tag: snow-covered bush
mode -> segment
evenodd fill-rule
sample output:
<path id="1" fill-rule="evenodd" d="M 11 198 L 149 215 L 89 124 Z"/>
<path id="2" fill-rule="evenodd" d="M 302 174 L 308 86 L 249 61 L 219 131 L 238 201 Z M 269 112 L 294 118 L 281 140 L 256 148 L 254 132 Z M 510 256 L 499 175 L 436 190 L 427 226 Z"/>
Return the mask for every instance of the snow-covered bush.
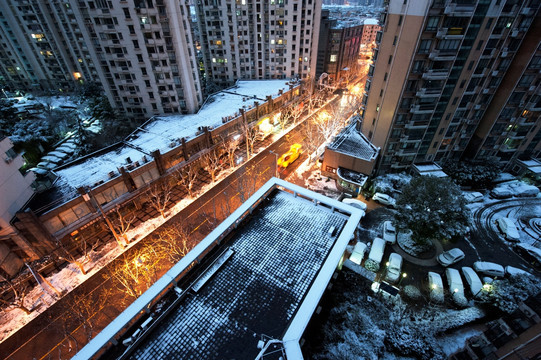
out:
<path id="1" fill-rule="evenodd" d="M 386 334 L 386 343 L 390 349 L 397 351 L 402 355 L 413 356 L 418 359 L 424 359 L 428 360 L 437 359 L 446 359 L 443 351 L 437 346 L 432 331 L 426 331 L 425 327 L 399 326 L 397 325 L 389 329 Z"/>
<path id="2" fill-rule="evenodd" d="M 541 291 L 541 282 L 535 277 L 527 275 L 518 275 L 516 276 L 512 276 L 507 279 L 496 280 L 492 283 L 492 287 L 488 290 L 483 290 L 484 297 L 489 303 L 504 312 L 511 313 L 517 309 L 520 301 L 524 301 L 530 296 L 537 294 Z"/>
<path id="3" fill-rule="evenodd" d="M 365 262 L 364 267 L 368 270 L 374 272 L 380 271 L 379 270 L 380 268 L 380 264 L 375 261 L 371 259 L 367 259 Z"/>
<path id="4" fill-rule="evenodd" d="M 422 298 L 422 295 L 419 289 L 416 287 L 412 285 L 407 285 L 406 287 L 405 285 L 403 292 L 405 296 L 409 299 L 414 300 L 418 300 Z"/>
<path id="5" fill-rule="evenodd" d="M 384 174 L 386 175 L 376 177 L 373 181 L 371 189 L 373 193 L 378 192 L 386 193 L 391 194 L 400 190 L 404 185 L 409 183 L 411 179 L 411 175 L 401 173 L 399 174 Z"/>

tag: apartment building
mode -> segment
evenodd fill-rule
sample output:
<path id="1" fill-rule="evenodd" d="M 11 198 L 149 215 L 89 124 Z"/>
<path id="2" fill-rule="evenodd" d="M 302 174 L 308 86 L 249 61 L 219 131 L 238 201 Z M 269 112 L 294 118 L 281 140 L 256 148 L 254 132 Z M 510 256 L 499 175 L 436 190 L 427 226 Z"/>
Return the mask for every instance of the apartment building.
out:
<path id="1" fill-rule="evenodd" d="M 0 2 L 0 40 L 2 44 L 0 52 L 0 81 L 3 87 L 13 90 L 52 92 L 56 93 L 74 89 L 78 82 L 99 81 L 112 106 L 123 111 L 129 116 L 143 119 L 156 114 L 195 112 L 203 101 L 199 81 L 199 71 L 191 28 L 189 5 L 181 4 L 171 0 L 137 0 L 133 2 L 97 0 L 75 1 L 7 0 Z"/>
<path id="2" fill-rule="evenodd" d="M 363 33 L 363 20 L 357 17 L 353 17 L 344 19 L 340 19 L 330 15 L 328 10 L 323 10 L 321 19 L 318 50 L 317 73 L 318 78 L 321 74 L 325 73 L 336 83 L 341 82 L 346 83 L 346 79 L 353 77 L 356 72 L 359 68 L 359 52 L 361 45 L 361 40 Z"/>
<path id="3" fill-rule="evenodd" d="M 382 155 L 378 168 L 379 172 L 406 170 L 414 163 L 433 162 L 442 163 L 449 159 L 470 158 L 499 160 L 503 166 L 511 166 L 513 160 L 521 156 L 538 156 L 539 152 L 539 94 L 540 68 L 539 43 L 539 1 L 489 0 L 422 0 L 416 1 L 390 0 L 380 20 L 383 30 L 378 37 L 379 44 L 366 88 L 368 94 L 363 100 L 365 107 L 363 112 L 362 131 L 374 145 L 382 148 Z"/>
<path id="4" fill-rule="evenodd" d="M 317 56 L 317 50 L 321 11 L 321 0 L 304 0 L 300 1 L 272 0 L 263 2 L 252 0 L 203 0 L 196 3 L 197 21 L 201 38 L 201 47 L 207 80 L 213 82 L 219 87 L 232 86 L 237 79 L 276 79 L 295 78 L 306 79 L 315 77 Z"/>

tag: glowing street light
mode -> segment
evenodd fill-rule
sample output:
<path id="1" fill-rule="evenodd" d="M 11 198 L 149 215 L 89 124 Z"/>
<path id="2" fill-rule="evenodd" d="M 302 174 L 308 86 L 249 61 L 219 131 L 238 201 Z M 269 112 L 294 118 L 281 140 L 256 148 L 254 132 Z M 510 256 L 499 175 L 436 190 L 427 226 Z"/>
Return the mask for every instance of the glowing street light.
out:
<path id="1" fill-rule="evenodd" d="M 407 277 L 407 273 L 403 272 L 405 273 L 402 273 L 402 277 L 401 277 L 399 282 L 398 285 L 400 285 L 403 279 Z"/>

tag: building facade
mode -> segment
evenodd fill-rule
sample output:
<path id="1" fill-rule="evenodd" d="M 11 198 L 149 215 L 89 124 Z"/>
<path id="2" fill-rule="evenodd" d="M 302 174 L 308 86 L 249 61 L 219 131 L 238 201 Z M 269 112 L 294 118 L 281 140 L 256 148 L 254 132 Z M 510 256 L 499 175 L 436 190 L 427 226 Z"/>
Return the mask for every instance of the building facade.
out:
<path id="1" fill-rule="evenodd" d="M 382 148 L 382 156 L 378 168 L 379 172 L 405 170 L 413 164 L 434 161 L 439 163 L 462 158 L 495 159 L 505 166 L 511 166 L 512 160 L 521 155 L 538 156 L 540 132 L 536 125 L 539 121 L 539 35 L 539 1 L 495 1 L 484 0 L 462 1 L 449 0 L 425 1 L 406 1 L 390 0 L 380 22 L 383 28 L 374 66 L 369 72 L 371 79 L 367 83 L 362 125 L 363 133 L 377 146 Z"/>
<path id="2" fill-rule="evenodd" d="M 197 2 L 196 9 L 199 31 L 201 35 L 201 48 L 207 81 L 213 82 L 219 87 L 232 86 L 237 79 L 278 79 L 295 78 L 306 79 L 315 77 L 319 28 L 321 11 L 321 0 L 307 0 L 297 1 L 273 0 L 266 2 L 251 0 L 234 1 L 230 0 L 206 0 Z"/>
<path id="3" fill-rule="evenodd" d="M 0 53 L 0 81 L 6 89 L 57 93 L 74 89 L 79 82 L 100 82 L 112 106 L 132 117 L 143 119 L 156 114 L 195 112 L 203 101 L 199 81 L 199 71 L 191 28 L 189 6 L 171 0 L 139 1 L 132 3 L 100 0 L 96 1 L 70 1 L 7 0 L 0 3 L 0 31 L 2 46 Z"/>
<path id="4" fill-rule="evenodd" d="M 345 83 L 347 79 L 353 75 L 359 68 L 359 53 L 363 31 L 362 19 L 358 18 L 350 18 L 346 20 L 340 20 L 330 16 L 328 10 L 323 10 L 319 36 L 317 71 L 318 78 L 321 74 L 325 73 L 336 83 L 341 81 Z"/>
<path id="5" fill-rule="evenodd" d="M 2 158 L 0 162 L 0 275 L 4 272 L 11 276 L 15 275 L 24 264 L 24 260 L 34 260 L 45 254 L 34 245 L 30 244 L 25 238 L 20 235 L 18 231 L 11 223 L 14 218 L 16 213 L 33 196 L 32 184 L 35 179 L 34 175 L 31 171 L 23 175 L 19 170 L 23 165 L 23 158 L 13 150 L 13 144 L 9 138 L 5 137 L 0 140 L 0 154 Z"/>

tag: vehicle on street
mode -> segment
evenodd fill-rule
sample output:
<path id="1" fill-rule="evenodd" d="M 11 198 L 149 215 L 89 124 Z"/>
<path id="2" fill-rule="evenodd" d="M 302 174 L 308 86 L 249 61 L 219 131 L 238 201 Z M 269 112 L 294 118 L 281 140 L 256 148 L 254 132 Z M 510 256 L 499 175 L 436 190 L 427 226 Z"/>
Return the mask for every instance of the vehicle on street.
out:
<path id="1" fill-rule="evenodd" d="M 376 237 L 373 242 L 371 248 L 368 258 L 379 264 L 380 264 L 383 257 L 385 246 L 385 242 L 383 239 Z"/>
<path id="2" fill-rule="evenodd" d="M 431 302 L 438 303 L 444 303 L 444 296 L 443 283 L 441 277 L 438 273 L 432 272 L 428 272 L 428 276 L 429 292 L 430 290 L 429 297 Z"/>
<path id="3" fill-rule="evenodd" d="M 392 244 L 396 243 L 397 237 L 396 228 L 393 226 L 392 221 L 385 221 L 383 227 L 383 239 L 387 242 L 391 244 Z"/>
<path id="4" fill-rule="evenodd" d="M 286 168 L 293 162 L 298 158 L 301 152 L 302 145 L 297 143 L 296 143 L 292 145 L 291 144 L 290 150 L 284 154 L 278 159 L 277 164 L 279 166 Z"/>
<path id="5" fill-rule="evenodd" d="M 507 217 L 501 217 L 496 220 L 496 224 L 507 240 L 510 241 L 518 242 L 520 240 L 520 236 L 518 231 L 513 220 Z"/>
<path id="6" fill-rule="evenodd" d="M 449 250 L 442 253 L 437 257 L 437 261 L 443 266 L 446 267 L 456 263 L 464 258 L 465 256 L 464 252 L 461 249 L 457 248 L 453 248 Z"/>
<path id="7" fill-rule="evenodd" d="M 367 206 L 368 205 L 360 200 L 351 198 L 345 198 L 341 200 L 344 203 L 360 209 L 366 212 Z"/>
<path id="8" fill-rule="evenodd" d="M 478 192 L 465 192 L 463 195 L 467 202 L 470 203 L 479 202 L 484 200 L 484 197 L 482 193 Z"/>
<path id="9" fill-rule="evenodd" d="M 386 194 L 380 193 L 375 193 L 372 198 L 375 202 L 380 203 L 384 205 L 394 207 L 395 205 L 395 199 L 390 196 Z"/>
<path id="10" fill-rule="evenodd" d="M 475 271 L 483 274 L 486 275 L 494 277 L 502 277 L 505 275 L 505 271 L 503 267 L 503 266 L 500 265 L 492 262 L 476 261 L 478 262 L 474 262 L 473 267 Z"/>
<path id="11" fill-rule="evenodd" d="M 386 280 L 393 283 L 397 281 L 400 277 L 402 264 L 403 260 L 401 256 L 399 254 L 395 253 L 391 253 L 390 255 L 388 264 L 387 269 Z"/>
<path id="12" fill-rule="evenodd" d="M 527 244 L 523 244 L 519 243 L 520 244 L 516 244 L 514 248 L 515 252 L 528 262 L 531 266 L 538 270 L 541 270 L 541 249 L 532 246 Z"/>
<path id="13" fill-rule="evenodd" d="M 352 253 L 349 258 L 351 261 L 358 265 L 360 265 L 364 257 L 365 253 L 367 249 L 367 244 L 361 242 L 357 242 L 354 248 Z"/>
<path id="14" fill-rule="evenodd" d="M 511 266 L 507 266 L 506 265 L 505 270 L 506 275 L 511 276 L 516 276 L 531 275 L 528 271 Z"/>
<path id="15" fill-rule="evenodd" d="M 462 267 L 462 273 L 466 282 L 468 285 L 470 290 L 473 297 L 478 297 L 481 295 L 481 291 L 483 287 L 483 282 L 482 284 L 481 280 L 475 271 L 470 267 Z"/>
<path id="16" fill-rule="evenodd" d="M 451 296 L 454 302 L 458 305 L 464 306 L 468 302 L 464 295 L 464 289 L 462 280 L 459 271 L 455 269 L 451 268 L 447 268 L 445 273 L 446 275 L 447 282 Z"/>

